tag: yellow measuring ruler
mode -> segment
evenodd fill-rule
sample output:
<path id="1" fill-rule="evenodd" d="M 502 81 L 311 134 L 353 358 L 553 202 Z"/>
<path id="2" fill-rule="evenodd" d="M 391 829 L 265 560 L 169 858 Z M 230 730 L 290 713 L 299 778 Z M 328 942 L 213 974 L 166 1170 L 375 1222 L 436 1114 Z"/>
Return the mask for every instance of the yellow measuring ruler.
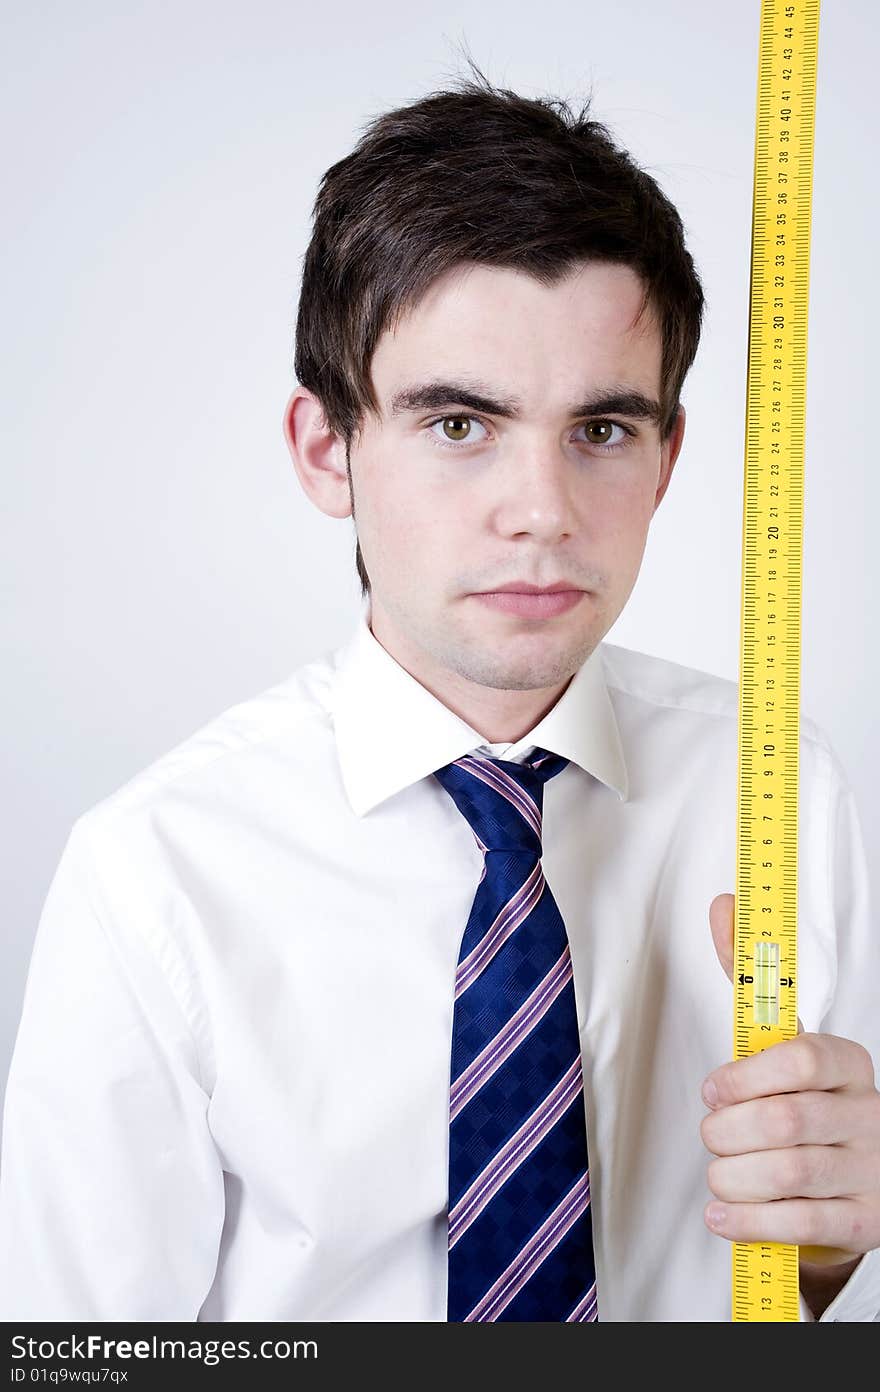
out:
<path id="1" fill-rule="evenodd" d="M 797 1034 L 797 880 L 798 756 L 808 289 L 819 0 L 762 0 L 760 23 L 745 444 L 734 974 L 734 1059 L 747 1056 Z M 732 1317 L 734 1321 L 799 1321 L 798 1246 L 777 1243 L 734 1243 L 732 1254 Z"/>

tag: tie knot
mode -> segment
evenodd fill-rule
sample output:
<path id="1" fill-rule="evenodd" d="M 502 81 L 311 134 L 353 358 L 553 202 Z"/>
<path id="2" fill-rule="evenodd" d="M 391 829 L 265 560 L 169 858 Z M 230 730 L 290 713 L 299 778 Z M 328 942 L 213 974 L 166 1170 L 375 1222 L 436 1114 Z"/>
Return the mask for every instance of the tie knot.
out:
<path id="1" fill-rule="evenodd" d="M 469 823 L 480 846 L 486 851 L 527 851 L 539 858 L 542 852 L 542 808 L 544 783 L 563 769 L 569 760 L 537 748 L 521 763 L 478 754 L 468 754 L 436 771 L 434 775 L 450 795 Z"/>

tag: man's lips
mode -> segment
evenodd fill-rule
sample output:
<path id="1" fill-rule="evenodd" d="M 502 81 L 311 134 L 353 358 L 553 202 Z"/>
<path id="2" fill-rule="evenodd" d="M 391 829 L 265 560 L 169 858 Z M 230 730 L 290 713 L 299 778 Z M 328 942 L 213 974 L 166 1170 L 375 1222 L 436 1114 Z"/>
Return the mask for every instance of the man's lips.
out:
<path id="1" fill-rule="evenodd" d="M 507 592 L 526 593 L 538 593 L 571 592 L 576 591 L 581 588 L 566 580 L 559 580 L 549 584 L 541 585 L 525 581 L 517 581 L 507 582 L 499 586 L 493 587 L 482 593 L 503 593 Z"/>
<path id="2" fill-rule="evenodd" d="M 520 617 L 543 619 L 553 617 L 569 610 L 584 598 L 586 591 L 569 588 L 533 589 L 526 591 L 506 588 L 502 590 L 476 593 L 471 596 L 486 606 Z"/>

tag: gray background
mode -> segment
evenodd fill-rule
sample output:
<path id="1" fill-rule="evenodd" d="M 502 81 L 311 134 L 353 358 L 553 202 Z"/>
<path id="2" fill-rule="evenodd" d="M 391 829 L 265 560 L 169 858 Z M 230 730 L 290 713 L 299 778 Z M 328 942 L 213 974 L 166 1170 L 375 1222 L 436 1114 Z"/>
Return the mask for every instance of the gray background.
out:
<path id="1" fill-rule="evenodd" d="M 301 493 L 281 435 L 282 411 L 293 384 L 293 327 L 312 202 L 322 171 L 346 153 L 372 115 L 438 87 L 463 66 L 462 43 L 492 80 L 530 95 L 593 96 L 593 111 L 669 193 L 681 213 L 709 302 L 702 346 L 684 390 L 689 425 L 672 485 L 653 523 L 641 575 L 610 640 L 738 679 L 744 411 L 759 2 L 707 6 L 704 0 L 647 0 L 421 5 L 337 0 L 332 8 L 257 0 L 246 3 L 44 3 L 3 7 L 0 130 L 5 217 L 2 287 L 2 654 L 3 937 L 0 976 L 0 1080 L 6 1076 L 39 909 L 73 819 L 217 713 L 269 685 L 346 637 L 358 606 L 352 525 L 321 516 Z M 878 194 L 873 170 L 878 7 L 870 0 L 825 1 L 821 14 L 810 300 L 803 643 L 801 709 L 827 729 L 856 787 L 874 883 L 880 854 L 873 594 L 880 586 L 878 546 L 869 547 L 869 520 L 879 515 L 876 440 Z"/>

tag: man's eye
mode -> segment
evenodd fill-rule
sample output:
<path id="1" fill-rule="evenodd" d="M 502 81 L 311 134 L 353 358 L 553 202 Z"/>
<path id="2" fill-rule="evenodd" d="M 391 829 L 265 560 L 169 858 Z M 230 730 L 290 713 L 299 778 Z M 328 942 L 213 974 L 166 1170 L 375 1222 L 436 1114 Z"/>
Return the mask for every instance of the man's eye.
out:
<path id="1" fill-rule="evenodd" d="M 615 422 L 607 420 L 594 420 L 586 423 L 584 427 L 587 434 L 587 443 L 614 448 L 623 443 L 629 432 L 622 426 Z M 615 439 L 611 433 L 616 430 L 622 433 Z"/>
<path id="2" fill-rule="evenodd" d="M 475 417 L 464 415 L 447 415 L 430 423 L 428 428 L 431 432 L 435 433 L 435 427 L 439 425 L 442 429 L 442 439 L 440 434 L 435 435 L 436 442 L 442 445 L 452 445 L 473 442 L 481 438 L 473 433 L 473 426 L 485 429 Z"/>

